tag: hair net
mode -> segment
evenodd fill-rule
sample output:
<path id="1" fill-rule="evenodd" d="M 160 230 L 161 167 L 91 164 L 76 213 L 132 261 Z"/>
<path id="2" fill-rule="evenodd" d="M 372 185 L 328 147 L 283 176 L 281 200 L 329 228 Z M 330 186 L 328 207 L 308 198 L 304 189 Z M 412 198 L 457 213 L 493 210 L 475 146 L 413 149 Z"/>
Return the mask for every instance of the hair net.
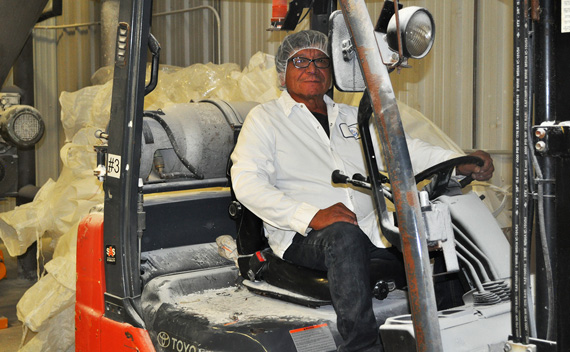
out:
<path id="1" fill-rule="evenodd" d="M 298 52 L 305 49 L 316 49 L 321 51 L 330 57 L 328 46 L 328 39 L 326 35 L 320 32 L 313 30 L 305 30 L 286 36 L 278 49 L 275 59 L 276 68 L 281 86 L 283 87 L 285 83 L 285 77 L 288 60 Z"/>

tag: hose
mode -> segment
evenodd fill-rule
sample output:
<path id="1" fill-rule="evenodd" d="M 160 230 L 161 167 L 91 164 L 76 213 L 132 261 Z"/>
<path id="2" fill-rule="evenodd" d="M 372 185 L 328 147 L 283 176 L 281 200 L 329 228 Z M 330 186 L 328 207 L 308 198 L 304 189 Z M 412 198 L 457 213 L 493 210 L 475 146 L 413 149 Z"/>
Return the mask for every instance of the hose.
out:
<path id="1" fill-rule="evenodd" d="M 172 131 L 164 119 L 154 112 L 148 111 L 143 112 L 143 116 L 151 118 L 158 122 L 163 128 L 167 135 L 170 141 L 174 151 L 176 155 L 184 166 L 193 174 L 194 178 L 199 179 L 204 179 L 204 175 L 195 167 L 187 160 L 180 150 Z"/>

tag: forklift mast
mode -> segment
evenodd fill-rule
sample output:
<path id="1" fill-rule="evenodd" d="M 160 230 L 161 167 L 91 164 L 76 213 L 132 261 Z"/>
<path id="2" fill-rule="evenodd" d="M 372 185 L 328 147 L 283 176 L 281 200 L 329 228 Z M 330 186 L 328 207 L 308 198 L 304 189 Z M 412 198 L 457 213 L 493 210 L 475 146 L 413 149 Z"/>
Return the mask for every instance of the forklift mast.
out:
<path id="1" fill-rule="evenodd" d="M 146 329 L 138 304 L 142 288 L 140 273 L 140 242 L 145 223 L 145 215 L 142 209 L 142 183 L 139 176 L 142 139 L 144 97 L 153 89 L 153 83 L 145 86 L 148 45 L 154 54 L 151 82 L 156 82 L 157 66 L 156 42 L 150 33 L 152 0 L 121 0 L 117 35 L 110 123 L 106 165 L 104 217 L 103 302 L 105 318 L 113 322 L 129 324 L 135 328 Z M 390 178 L 402 242 L 417 351 L 442 351 L 442 345 L 426 241 L 426 231 L 420 208 L 411 162 L 394 93 L 374 37 L 374 31 L 364 0 L 340 0 L 339 4 L 356 50 L 374 113 L 372 121 L 379 133 Z M 537 66 L 546 69 L 554 67 L 554 72 L 546 72 L 540 76 L 552 79 L 557 76 L 556 82 L 546 82 L 545 86 L 555 88 L 551 95 L 555 100 L 547 106 L 555 110 L 547 123 L 535 126 L 531 138 L 526 128 L 532 107 L 528 81 L 515 82 L 515 125 L 522 130 L 516 131 L 514 148 L 526 146 L 532 137 L 537 146 L 535 152 L 544 159 L 550 158 L 552 165 L 543 167 L 556 175 L 555 190 L 556 201 L 552 206 L 555 216 L 549 219 L 549 225 L 556 219 L 553 244 L 549 244 L 554 273 L 556 292 L 564 292 L 568 285 L 569 261 L 561 260 L 570 248 L 568 236 L 555 236 L 568 228 L 569 188 L 564 179 L 570 171 L 570 134 L 567 114 L 569 101 L 563 94 L 570 79 L 565 79 L 570 71 L 563 61 L 569 51 L 568 34 L 556 27 L 557 34 L 544 38 L 552 41 L 558 59 L 553 67 L 546 63 Z M 527 208 L 529 180 L 528 149 L 514 156 L 522 164 L 516 164 L 513 173 L 520 177 L 513 181 L 515 202 L 513 208 L 521 218 L 514 216 L 513 295 L 513 341 L 527 345 L 530 341 L 539 344 L 536 339 L 529 339 L 530 331 L 527 301 L 527 254 L 529 243 L 528 208 Z M 551 334 L 542 339 L 558 341 L 558 351 L 568 350 L 568 317 L 563 308 L 568 305 L 568 295 L 558 294 L 547 299 L 550 307 L 542 320 L 556 318 L 556 324 L 550 324 Z M 327 33 L 328 16 L 336 7 L 336 1 L 330 0 L 290 2 L 297 7 L 287 25 L 296 25 L 300 12 L 298 7 L 306 3 L 313 8 L 311 28 Z M 515 36 L 515 54 L 525 53 L 515 63 L 527 65 L 523 69 L 528 70 L 535 60 L 528 56 L 528 20 L 517 16 L 523 14 L 522 2 L 517 1 L 515 8 Z M 546 46 L 544 58 L 554 58 L 555 53 Z M 555 5 L 556 18 L 561 18 L 561 6 Z M 555 347 L 542 345 L 545 351 L 556 351 Z M 534 72 L 520 71 L 528 77 L 534 77 Z M 382 197 L 380 189 L 372 189 L 377 197 Z M 553 18 L 548 18 L 539 23 L 547 25 Z M 555 2 L 544 0 L 547 5 Z M 544 114 L 538 108 L 536 114 Z M 536 94 L 534 99 L 543 99 Z M 537 86 L 537 93 L 543 89 Z"/>
<path id="2" fill-rule="evenodd" d="M 152 38 L 149 31 L 152 6 L 152 0 L 121 0 L 117 35 L 109 136 L 106 178 L 104 185 L 105 199 L 104 210 L 104 258 L 105 286 L 104 301 L 105 317 L 114 321 L 127 323 L 139 328 L 146 328 L 136 303 L 141 294 L 140 263 L 140 236 L 144 227 L 144 214 L 139 206 L 142 201 L 142 185 L 139 179 L 143 110 L 145 91 L 145 77 L 147 57 L 146 45 Z M 441 351 L 441 339 L 426 241 L 426 229 L 422 216 L 410 158 L 394 93 L 391 86 L 388 70 L 383 63 L 374 38 L 374 28 L 363 0 L 340 0 L 341 8 L 348 28 L 352 35 L 374 111 L 373 123 L 380 133 L 386 160 L 394 194 L 394 199 L 402 240 L 402 245 L 410 291 L 410 302 L 418 351 Z M 334 1 L 325 0 L 312 2 L 315 13 L 311 26 L 323 32 L 328 24 L 328 15 L 336 6 Z M 383 191 L 374 189 L 380 196 Z"/>
<path id="3" fill-rule="evenodd" d="M 104 185 L 105 200 L 104 207 L 104 238 L 105 258 L 104 263 L 106 283 L 105 302 L 105 316 L 116 321 L 129 323 L 136 327 L 144 328 L 144 323 L 140 317 L 140 313 L 136 311 L 134 301 L 141 295 L 140 262 L 139 254 L 140 244 L 139 231 L 144 222 L 138 208 L 141 186 L 139 182 L 143 112 L 145 89 L 145 78 L 147 58 L 147 45 L 149 41 L 152 0 L 122 0 L 120 4 L 115 59 L 109 133 L 113 138 L 109 139 L 107 154 L 107 175 Z"/>

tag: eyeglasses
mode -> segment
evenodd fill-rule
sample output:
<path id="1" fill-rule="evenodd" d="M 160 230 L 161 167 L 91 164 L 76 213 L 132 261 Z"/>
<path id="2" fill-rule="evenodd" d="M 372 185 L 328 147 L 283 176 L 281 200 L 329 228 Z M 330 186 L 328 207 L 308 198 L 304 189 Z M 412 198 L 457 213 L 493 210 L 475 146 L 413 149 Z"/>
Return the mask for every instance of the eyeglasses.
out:
<path id="1" fill-rule="evenodd" d="M 311 64 L 309 63 L 313 62 L 316 68 L 322 69 L 329 68 L 331 64 L 331 62 L 330 58 L 326 58 L 326 57 L 321 58 L 311 59 L 303 57 L 295 57 L 288 60 L 293 63 L 293 65 L 297 68 L 306 68 Z"/>

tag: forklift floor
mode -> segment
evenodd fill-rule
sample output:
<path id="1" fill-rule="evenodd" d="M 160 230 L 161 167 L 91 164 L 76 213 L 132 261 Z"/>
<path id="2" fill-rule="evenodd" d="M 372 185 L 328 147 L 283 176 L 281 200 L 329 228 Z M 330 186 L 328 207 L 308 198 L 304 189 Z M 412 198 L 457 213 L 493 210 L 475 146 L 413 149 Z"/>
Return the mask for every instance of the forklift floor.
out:
<path id="1" fill-rule="evenodd" d="M 0 250 L 2 250 L 7 271 L 7 275 L 5 279 L 0 280 L 0 317 L 6 317 L 8 320 L 8 328 L 4 329 L 0 329 L 0 334 L 1 348 L 2 352 L 16 352 L 19 348 L 22 339 L 23 325 L 17 318 L 16 305 L 22 296 L 35 282 L 25 279 L 19 279 L 17 272 L 17 259 L 9 256 L 8 252 L 4 244 L 0 240 Z M 50 261 L 53 251 L 50 245 L 51 239 L 43 239 L 45 262 Z M 27 340 L 34 336 L 33 332 L 28 332 Z"/>
<path id="2" fill-rule="evenodd" d="M 176 341 L 181 346 L 200 346 L 206 350 L 223 351 L 325 351 L 336 350 L 336 346 L 342 341 L 336 327 L 336 315 L 331 304 L 313 308 L 252 293 L 239 282 L 238 271 L 233 264 L 211 268 L 170 274 L 154 278 L 145 286 L 141 298 L 143 317 L 153 340 L 162 341 L 168 336 L 168 340 Z M 409 313 L 406 292 L 395 290 L 384 301 L 372 300 L 377 321 L 383 322 L 389 317 Z M 285 297 L 281 289 L 273 288 L 273 293 Z M 163 340 L 158 340 L 160 333 Z"/>

